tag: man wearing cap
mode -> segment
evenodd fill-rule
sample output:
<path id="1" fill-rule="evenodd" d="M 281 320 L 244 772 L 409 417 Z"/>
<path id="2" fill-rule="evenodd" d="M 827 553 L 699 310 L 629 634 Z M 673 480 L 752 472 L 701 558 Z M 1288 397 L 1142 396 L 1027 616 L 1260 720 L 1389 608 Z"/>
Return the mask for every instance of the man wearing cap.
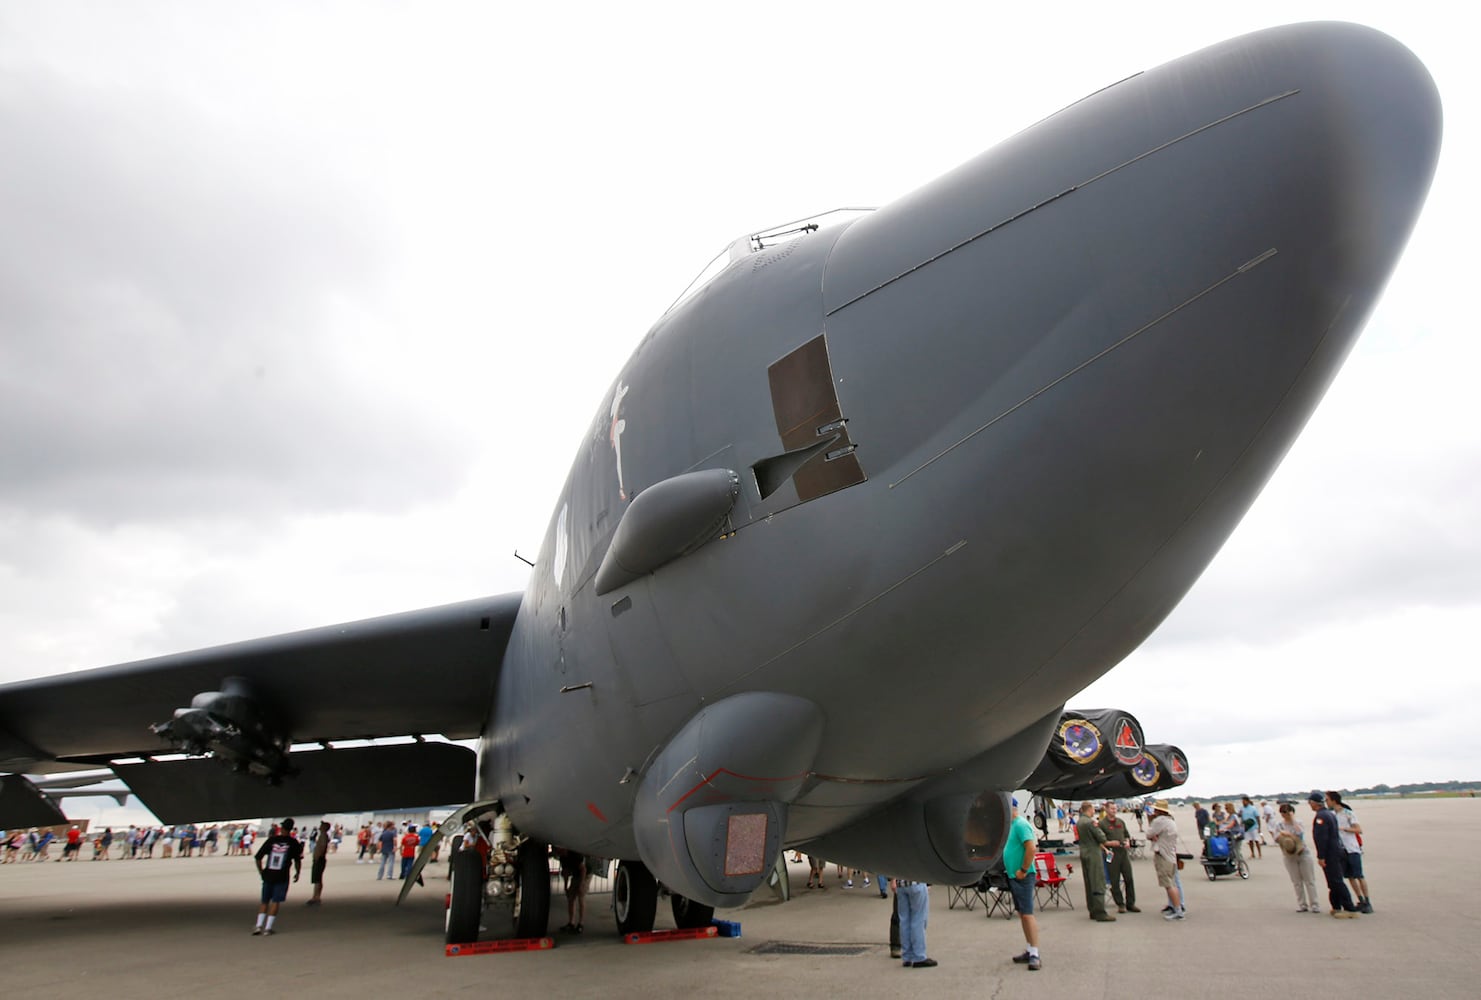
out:
<path id="1" fill-rule="evenodd" d="M 1027 947 L 1026 951 L 1012 959 L 1015 963 L 1026 964 L 1030 972 L 1041 968 L 1037 919 L 1034 914 L 1036 875 L 1034 860 L 1037 844 L 1033 828 L 1026 818 L 1019 815 L 1017 799 L 1013 798 L 1012 803 L 1012 818 L 1003 856 L 1004 867 L 1009 879 L 1010 891 L 1019 916 Z"/>
<path id="2" fill-rule="evenodd" d="M 1106 838 L 1106 846 L 1111 855 L 1109 865 L 1106 873 L 1110 892 L 1116 904 L 1118 913 L 1141 912 L 1135 904 L 1136 895 L 1129 852 L 1131 840 L 1125 821 L 1118 816 L 1116 803 L 1108 800 L 1105 805 L 1105 813 L 1099 825 Z"/>
<path id="3" fill-rule="evenodd" d="M 1312 839 L 1317 855 L 1318 863 L 1321 867 L 1328 886 L 1330 911 L 1333 917 L 1350 919 L 1358 916 L 1358 911 L 1344 882 L 1346 853 L 1342 844 L 1336 816 L 1327 806 L 1323 791 L 1313 790 L 1308 797 L 1308 803 L 1315 815 L 1312 828 Z"/>
<path id="4" fill-rule="evenodd" d="M 1181 920 L 1185 918 L 1184 904 L 1177 882 L 1177 861 L 1178 837 L 1176 825 L 1170 814 L 1170 806 L 1167 800 L 1157 800 L 1153 806 L 1154 817 L 1147 831 L 1148 840 L 1153 846 L 1154 867 L 1159 886 L 1165 889 L 1168 899 L 1168 906 L 1164 911 L 1164 918 L 1168 920 Z"/>
<path id="5" fill-rule="evenodd" d="M 301 874 L 302 844 L 292 836 L 295 821 L 290 818 L 283 820 L 278 831 L 265 840 L 255 855 L 255 863 L 262 882 L 261 903 L 253 935 L 271 935 L 275 933 L 273 926 L 281 903 L 285 901 L 289 884 L 289 866 L 293 869 L 292 881 L 297 882 Z"/>
<path id="6" fill-rule="evenodd" d="M 1108 837 L 1096 823 L 1093 804 L 1085 801 L 1080 808 L 1080 815 L 1077 821 L 1077 834 L 1087 906 L 1090 919 L 1101 922 L 1112 922 L 1117 919 L 1107 912 L 1105 901 L 1106 887 L 1104 850 Z"/>

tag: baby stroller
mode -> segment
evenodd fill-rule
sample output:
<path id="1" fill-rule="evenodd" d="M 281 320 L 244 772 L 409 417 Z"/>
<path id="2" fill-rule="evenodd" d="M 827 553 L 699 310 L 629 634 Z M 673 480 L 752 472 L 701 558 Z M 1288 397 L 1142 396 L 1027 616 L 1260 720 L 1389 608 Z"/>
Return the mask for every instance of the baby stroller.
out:
<path id="1" fill-rule="evenodd" d="M 1212 835 L 1205 838 L 1201 862 L 1210 881 L 1216 880 L 1219 875 L 1237 875 L 1244 880 L 1249 878 L 1249 867 L 1243 858 L 1233 856 L 1228 836 Z"/>

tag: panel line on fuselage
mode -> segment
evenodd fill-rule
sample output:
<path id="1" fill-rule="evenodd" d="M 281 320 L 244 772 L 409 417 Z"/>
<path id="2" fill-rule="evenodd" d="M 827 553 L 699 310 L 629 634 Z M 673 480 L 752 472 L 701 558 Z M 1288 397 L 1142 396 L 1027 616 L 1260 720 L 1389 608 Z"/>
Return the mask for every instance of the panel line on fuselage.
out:
<path id="1" fill-rule="evenodd" d="M 1300 93 L 1298 89 L 1273 96 L 1214 120 L 1164 142 L 1050 196 L 1033 205 L 1010 216 L 885 280 L 828 311 L 824 316 L 830 316 L 946 256 L 1025 217 L 1035 211 L 1170 147 L 1242 116 Z"/>
<path id="2" fill-rule="evenodd" d="M 893 489 L 925 469 L 979 434 L 1075 375 L 1234 279 L 1250 272 L 1256 267 L 1275 256 L 1277 252 L 1274 248 L 1269 248 L 1236 269 L 1097 353 L 1044 385 L 928 459 L 894 482 L 890 483 L 888 488 Z"/>

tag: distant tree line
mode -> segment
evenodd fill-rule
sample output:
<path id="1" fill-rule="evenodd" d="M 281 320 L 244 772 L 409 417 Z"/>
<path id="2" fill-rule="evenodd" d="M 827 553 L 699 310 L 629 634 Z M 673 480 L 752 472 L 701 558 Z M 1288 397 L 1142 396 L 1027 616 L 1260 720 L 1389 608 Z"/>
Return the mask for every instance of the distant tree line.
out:
<path id="1" fill-rule="evenodd" d="M 1442 782 L 1417 782 L 1392 786 L 1385 784 L 1350 789 L 1344 788 L 1337 789 L 1344 797 L 1355 796 L 1400 796 L 1420 794 L 1481 792 L 1481 780 L 1462 781 L 1453 780 Z M 1270 794 L 1263 793 L 1251 795 L 1255 800 L 1300 800 L 1305 798 L 1311 789 Z M 1184 796 L 1184 801 L 1238 801 L 1246 792 L 1205 796 L 1201 799 Z"/>

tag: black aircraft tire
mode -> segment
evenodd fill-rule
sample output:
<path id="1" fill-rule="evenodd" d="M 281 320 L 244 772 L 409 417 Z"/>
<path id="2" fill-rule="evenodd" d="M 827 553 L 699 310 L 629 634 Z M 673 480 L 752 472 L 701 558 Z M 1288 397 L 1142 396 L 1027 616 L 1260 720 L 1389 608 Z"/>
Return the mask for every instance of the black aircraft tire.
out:
<path id="1" fill-rule="evenodd" d="M 483 906 L 483 867 L 481 855 L 475 850 L 455 852 L 450 859 L 451 883 L 451 897 L 446 916 L 445 938 L 447 944 L 464 944 L 477 942 Z"/>
<path id="2" fill-rule="evenodd" d="M 528 840 L 520 847 L 516 860 L 518 908 L 515 920 L 515 938 L 521 939 L 545 937 L 548 927 L 551 892 L 547 845 Z"/>
<path id="3" fill-rule="evenodd" d="M 672 911 L 676 927 L 682 929 L 699 928 L 709 926 L 713 919 L 714 907 L 700 904 L 677 893 L 671 893 Z"/>
<path id="4" fill-rule="evenodd" d="M 641 861 L 624 861 L 619 862 L 613 886 L 613 907 L 620 935 L 652 932 L 656 919 L 658 889 L 656 880 Z"/>

